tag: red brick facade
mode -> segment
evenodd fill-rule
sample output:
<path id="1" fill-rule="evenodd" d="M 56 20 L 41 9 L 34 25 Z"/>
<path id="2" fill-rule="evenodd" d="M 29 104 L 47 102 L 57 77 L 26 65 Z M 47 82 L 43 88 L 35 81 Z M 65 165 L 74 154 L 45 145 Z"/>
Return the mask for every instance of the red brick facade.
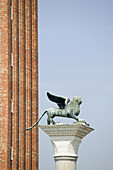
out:
<path id="1" fill-rule="evenodd" d="M 38 170 L 38 128 L 34 126 L 34 129 L 29 131 L 25 131 L 26 127 L 31 126 L 38 118 L 38 25 L 37 21 L 38 17 L 37 12 L 37 0 L 0 0 L 0 166 L 1 170 L 24 170 L 22 169 L 31 170 Z M 13 56 L 13 66 L 11 66 L 11 52 Z M 13 102 L 13 109 L 11 109 L 11 99 Z M 11 5 L 12 7 L 12 15 L 11 12 Z"/>

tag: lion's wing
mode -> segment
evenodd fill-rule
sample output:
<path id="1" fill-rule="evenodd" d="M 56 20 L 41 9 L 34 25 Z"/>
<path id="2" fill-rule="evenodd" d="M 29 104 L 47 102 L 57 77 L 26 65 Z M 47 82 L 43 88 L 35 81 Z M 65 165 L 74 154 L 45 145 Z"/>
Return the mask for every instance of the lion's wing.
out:
<path id="1" fill-rule="evenodd" d="M 53 95 L 48 92 L 47 91 L 47 95 L 50 101 L 54 102 L 58 105 L 60 109 L 64 109 L 66 105 L 66 102 L 64 102 L 68 99 L 67 98 L 59 96 Z M 69 98 L 68 101 L 70 101 Z M 68 102 L 67 101 L 67 103 L 68 103 Z"/>

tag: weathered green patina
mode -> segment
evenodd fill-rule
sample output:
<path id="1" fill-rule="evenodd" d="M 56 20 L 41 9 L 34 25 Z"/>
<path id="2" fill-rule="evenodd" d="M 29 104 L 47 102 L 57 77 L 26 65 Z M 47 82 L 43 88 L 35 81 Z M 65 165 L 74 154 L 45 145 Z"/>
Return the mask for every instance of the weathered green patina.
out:
<path id="1" fill-rule="evenodd" d="M 82 119 L 78 118 L 78 116 L 80 112 L 80 104 L 82 103 L 81 98 L 80 98 L 76 96 L 74 97 L 70 103 L 69 102 L 69 98 L 67 103 L 64 101 L 67 101 L 67 98 L 60 97 L 49 94 L 51 93 L 48 94 L 50 95 L 49 98 L 52 102 L 54 100 L 55 103 L 59 104 L 59 100 L 60 101 L 60 108 L 50 108 L 45 111 L 41 116 L 37 122 L 32 126 L 26 129 L 26 130 L 30 130 L 31 129 L 39 123 L 39 122 L 45 114 L 46 112 L 48 116 L 47 120 L 47 124 L 50 125 L 50 123 L 55 124 L 55 121 L 52 119 L 57 116 L 62 117 L 72 118 L 79 122 L 84 122 L 84 123 L 86 122 Z M 63 104 L 61 104 L 62 103 L 61 100 L 64 100 Z M 52 95 L 52 97 L 53 97 L 52 100 L 50 99 Z"/>

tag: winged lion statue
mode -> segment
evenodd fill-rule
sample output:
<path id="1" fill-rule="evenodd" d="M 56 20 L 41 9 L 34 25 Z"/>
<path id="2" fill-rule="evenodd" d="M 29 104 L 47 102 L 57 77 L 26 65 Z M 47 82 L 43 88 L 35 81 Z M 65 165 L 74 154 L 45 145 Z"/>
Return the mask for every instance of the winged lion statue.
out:
<path id="1" fill-rule="evenodd" d="M 77 96 L 75 96 L 72 100 L 71 102 L 70 99 L 66 97 L 57 96 L 49 93 L 48 91 L 47 94 L 47 95 L 50 101 L 54 102 L 60 107 L 58 108 L 50 108 L 45 111 L 37 121 L 34 125 L 26 129 L 26 130 L 30 130 L 31 129 L 39 123 L 39 122 L 46 113 L 47 113 L 48 117 L 47 120 L 47 124 L 50 125 L 50 123 L 55 124 L 55 121 L 52 119 L 57 116 L 61 117 L 65 117 L 72 118 L 79 122 L 86 122 L 82 119 L 78 118 L 78 116 L 80 112 L 80 105 L 82 102 L 81 98 L 80 98 Z"/>

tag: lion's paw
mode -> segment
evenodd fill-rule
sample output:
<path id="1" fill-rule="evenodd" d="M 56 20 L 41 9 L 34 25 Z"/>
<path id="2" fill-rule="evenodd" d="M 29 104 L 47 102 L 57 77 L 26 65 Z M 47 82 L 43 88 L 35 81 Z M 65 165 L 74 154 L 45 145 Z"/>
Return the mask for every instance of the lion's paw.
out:
<path id="1" fill-rule="evenodd" d="M 80 119 L 79 117 L 78 122 L 83 123 L 85 123 L 85 120 L 84 119 Z"/>

